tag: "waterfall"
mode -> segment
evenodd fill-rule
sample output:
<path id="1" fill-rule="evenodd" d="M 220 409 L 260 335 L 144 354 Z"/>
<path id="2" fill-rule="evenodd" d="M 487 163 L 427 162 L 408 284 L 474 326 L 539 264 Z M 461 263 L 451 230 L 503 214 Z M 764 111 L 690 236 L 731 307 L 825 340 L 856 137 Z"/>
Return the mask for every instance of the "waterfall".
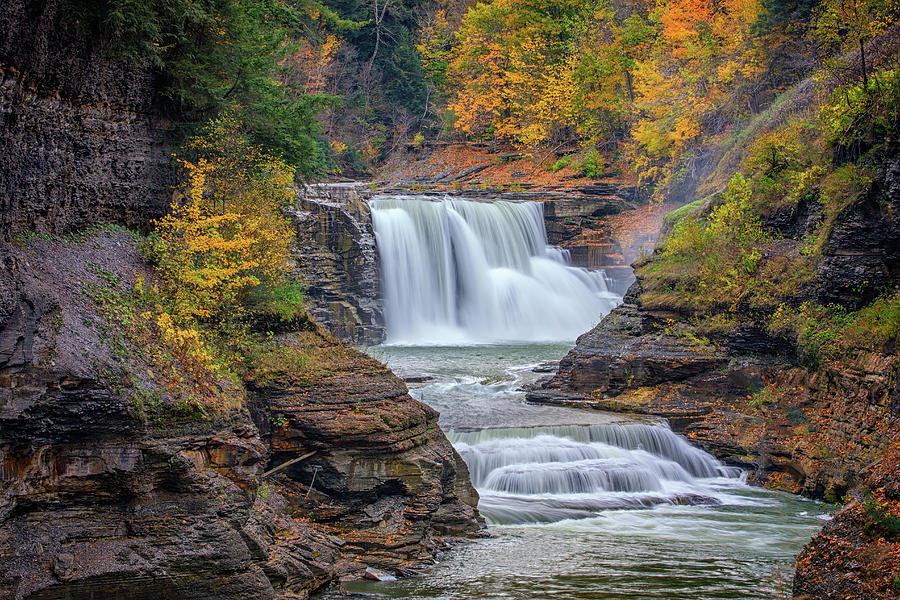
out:
<path id="1" fill-rule="evenodd" d="M 572 340 L 595 324 L 618 303 L 619 297 L 609 292 L 604 274 L 570 266 L 568 252 L 547 244 L 541 202 L 480 202 L 447 198 L 437 201 L 419 197 L 380 197 L 370 201 L 379 259 L 380 278 L 389 343 L 427 344 L 514 341 L 547 341 Z"/>
<path id="2" fill-rule="evenodd" d="M 597 511 L 615 508 L 637 508 L 663 504 L 718 504 L 717 492 L 705 482 L 723 478 L 737 480 L 742 470 L 726 466 L 663 425 L 627 424 L 605 424 L 486 429 L 470 432 L 448 432 L 448 436 L 468 466 L 473 484 L 481 495 L 480 510 L 489 521 L 495 523 L 543 522 L 594 516 Z"/>

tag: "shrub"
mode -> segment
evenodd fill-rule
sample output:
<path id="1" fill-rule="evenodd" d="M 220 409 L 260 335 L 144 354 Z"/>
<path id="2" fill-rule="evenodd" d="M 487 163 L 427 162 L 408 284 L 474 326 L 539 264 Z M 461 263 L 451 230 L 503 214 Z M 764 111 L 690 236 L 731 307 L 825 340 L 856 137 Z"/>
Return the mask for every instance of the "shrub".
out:
<path id="1" fill-rule="evenodd" d="M 587 151 L 583 160 L 583 173 L 586 177 L 595 178 L 602 176 L 605 165 L 603 157 L 595 148 L 592 148 Z"/>
<path id="2" fill-rule="evenodd" d="M 559 158 L 556 162 L 552 164 L 549 168 L 550 171 L 556 173 L 558 172 L 570 164 L 572 159 L 571 156 L 564 156 Z"/>
<path id="3" fill-rule="evenodd" d="M 888 504 L 880 502 L 869 491 L 861 503 L 865 514 L 865 518 L 863 527 L 865 532 L 869 535 L 875 537 L 884 537 L 890 539 L 895 539 L 900 538 L 900 517 L 895 516 L 891 511 Z"/>
<path id="4" fill-rule="evenodd" d="M 203 136 L 191 139 L 186 152 L 198 157 L 195 162 L 182 159 L 189 179 L 182 189 L 183 196 L 174 202 L 170 213 L 156 222 L 156 229 L 145 245 L 147 257 L 157 266 L 163 291 L 170 301 L 175 322 L 186 323 L 196 318 L 218 320 L 239 314 L 250 293 L 259 286 L 279 285 L 285 277 L 288 264 L 288 252 L 293 233 L 282 211 L 292 199 L 293 169 L 281 160 L 266 154 L 257 146 L 251 145 L 240 133 L 237 122 L 226 117 L 212 123 Z"/>
<path id="5" fill-rule="evenodd" d="M 845 86 L 834 91 L 830 99 L 821 106 L 819 112 L 819 122 L 826 140 L 833 146 L 848 146 L 855 143 L 889 138 L 898 132 L 898 115 L 896 108 L 900 100 L 900 69 L 876 71 L 872 73 L 866 89 L 863 83 Z"/>

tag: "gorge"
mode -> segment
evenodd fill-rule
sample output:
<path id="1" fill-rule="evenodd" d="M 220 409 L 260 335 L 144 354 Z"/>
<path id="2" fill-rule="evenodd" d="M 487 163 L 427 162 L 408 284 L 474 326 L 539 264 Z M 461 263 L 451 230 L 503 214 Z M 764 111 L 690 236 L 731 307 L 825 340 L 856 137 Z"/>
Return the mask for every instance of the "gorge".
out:
<path id="1" fill-rule="evenodd" d="M 346 590 L 377 593 L 397 598 L 542 597 L 579 598 L 585 589 L 601 598 L 651 597 L 744 598 L 754 594 L 778 594 L 789 586 L 789 561 L 822 522 L 824 506 L 747 486 L 743 470 L 725 465 L 671 431 L 663 421 L 632 416 L 524 403 L 524 387 L 534 386 L 543 364 L 559 358 L 568 346 L 564 338 L 552 342 L 529 339 L 532 316 L 510 309 L 500 336 L 488 323 L 475 321 L 467 338 L 465 319 L 447 329 L 449 307 L 465 306 L 453 286 L 465 287 L 453 270 L 473 264 L 456 258 L 460 252 L 479 252 L 477 265 L 490 264 L 505 277 L 507 268 L 567 255 L 546 247 L 538 205 L 394 197 L 376 197 L 371 201 L 382 271 L 391 271 L 384 261 L 394 261 L 407 270 L 393 282 L 397 292 L 414 291 L 415 266 L 445 259 L 445 268 L 427 268 L 428 275 L 444 274 L 450 291 L 427 306 L 412 300 L 397 315 L 400 342 L 394 342 L 391 318 L 387 319 L 387 345 L 371 347 L 368 351 L 402 375 L 411 376 L 411 395 L 441 412 L 441 425 L 467 465 L 479 497 L 479 509 L 495 537 L 453 549 L 421 577 L 389 583 L 345 583 Z M 489 240 L 464 231 L 454 236 L 444 212 L 459 207 L 457 228 L 484 217 L 494 217 Z M 543 310 L 574 310 L 572 304 L 551 305 L 561 284 L 555 282 L 545 291 L 534 285 L 520 300 L 549 305 Z M 619 302 L 604 286 L 594 287 L 595 305 L 586 304 L 584 320 L 593 320 L 598 309 L 605 315 Z M 436 310 L 443 326 L 409 329 L 419 310 Z M 483 309 L 490 310 L 493 293 L 490 268 L 482 276 Z M 397 243 L 397 221 L 416 229 L 405 232 L 414 243 Z M 517 342 L 509 332 L 519 314 L 525 325 Z M 430 281 L 418 281 L 426 293 L 441 288 Z M 390 222 L 378 219 L 382 210 L 395 211 Z M 392 295 L 387 292 L 384 307 L 390 312 Z M 400 211 L 404 204 L 422 220 Z M 557 323 L 551 331 L 565 332 Z"/>
<path id="2" fill-rule="evenodd" d="M 445 1 L 241 0 L 8 0 L 0 14 L 0 598 L 19 600 L 291 600 L 341 597 L 896 600 L 900 589 L 900 55 L 900 5 L 895 1 L 513 0 Z"/>

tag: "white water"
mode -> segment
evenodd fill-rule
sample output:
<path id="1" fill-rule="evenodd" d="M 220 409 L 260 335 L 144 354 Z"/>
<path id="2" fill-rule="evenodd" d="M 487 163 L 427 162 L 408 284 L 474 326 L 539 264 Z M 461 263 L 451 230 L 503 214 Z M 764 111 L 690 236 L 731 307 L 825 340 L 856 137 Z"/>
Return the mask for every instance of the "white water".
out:
<path id="1" fill-rule="evenodd" d="M 472 432 L 448 432 L 449 437 L 469 467 L 472 482 L 481 495 L 480 511 L 491 524 L 546 522 L 594 517 L 601 510 L 650 507 L 658 504 L 681 505 L 716 505 L 733 502 L 733 498 L 716 485 L 742 485 L 740 469 L 728 467 L 662 425 L 632 424 L 603 424 L 486 429 Z"/>
<path id="2" fill-rule="evenodd" d="M 651 600 L 714 600 L 788 597 L 794 557 L 812 533 L 822 525 L 823 506 L 793 496 L 748 486 L 737 469 L 727 467 L 659 422 L 600 412 L 528 404 L 519 389 L 541 375 L 530 370 L 539 362 L 562 358 L 569 345 L 493 345 L 465 346 L 381 346 L 368 350 L 398 373 L 432 376 L 429 382 L 411 385 L 410 394 L 439 410 L 441 424 L 465 460 L 481 497 L 479 507 L 494 537 L 454 547 L 426 575 L 387 583 L 361 582 L 344 584 L 349 591 L 379 594 L 392 599 L 419 600 Z"/>
<path id="3" fill-rule="evenodd" d="M 370 201 L 379 257 L 380 276 L 389 344 L 444 344 L 525 341 L 572 340 L 590 328 L 619 302 L 618 296 L 609 292 L 603 272 L 593 272 L 570 266 L 566 251 L 547 244 L 541 203 L 480 202 L 446 198 L 438 201 L 417 197 L 380 197 Z"/>

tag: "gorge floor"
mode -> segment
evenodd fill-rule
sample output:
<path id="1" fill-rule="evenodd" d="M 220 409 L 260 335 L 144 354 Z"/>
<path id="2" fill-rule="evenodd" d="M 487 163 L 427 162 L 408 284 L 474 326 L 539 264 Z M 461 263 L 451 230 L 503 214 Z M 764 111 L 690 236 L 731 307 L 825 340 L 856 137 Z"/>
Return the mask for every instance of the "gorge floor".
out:
<path id="1" fill-rule="evenodd" d="M 452 548 L 421 576 L 383 584 L 363 581 L 344 584 L 348 592 L 395 598 L 461 599 L 466 598 L 649 598 L 736 599 L 789 597 L 794 558 L 827 517 L 828 506 L 790 495 L 747 486 L 741 477 L 673 434 L 661 422 L 600 412 L 526 404 L 520 388 L 540 376 L 531 370 L 543 362 L 560 359 L 568 344 L 445 346 L 377 346 L 368 351 L 400 374 L 432 379 L 411 385 L 411 395 L 441 411 L 441 425 L 469 465 L 492 536 Z"/>

